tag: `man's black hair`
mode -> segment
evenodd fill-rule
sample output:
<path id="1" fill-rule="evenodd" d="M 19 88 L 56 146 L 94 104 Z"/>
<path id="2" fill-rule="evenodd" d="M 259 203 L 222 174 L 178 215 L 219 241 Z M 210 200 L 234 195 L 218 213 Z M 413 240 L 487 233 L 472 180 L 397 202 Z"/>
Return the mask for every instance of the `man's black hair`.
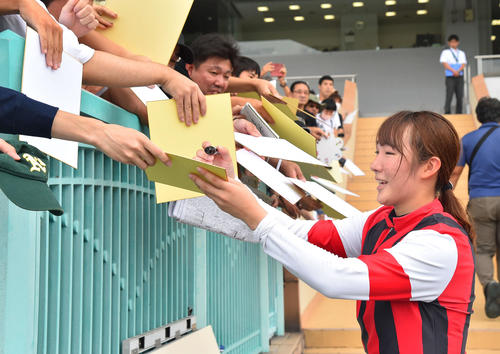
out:
<path id="1" fill-rule="evenodd" d="M 193 64 L 197 67 L 208 59 L 214 57 L 228 59 L 233 67 L 234 68 L 236 59 L 239 55 L 239 49 L 236 43 L 232 38 L 223 36 L 217 33 L 209 33 L 197 37 L 190 46 L 193 52 L 194 59 L 193 60 Z"/>
<path id="2" fill-rule="evenodd" d="M 458 35 L 454 34 L 451 34 L 448 38 L 448 42 L 452 40 L 460 41 L 459 40 L 459 39 Z"/>
<path id="3" fill-rule="evenodd" d="M 295 92 L 294 91 L 295 86 L 299 84 L 303 84 L 307 86 L 307 87 L 310 92 L 309 84 L 308 86 L 307 82 L 303 81 L 295 81 L 295 83 L 294 81 L 290 87 L 291 92 Z"/>
<path id="4" fill-rule="evenodd" d="M 477 118 L 480 123 L 495 122 L 500 122 L 500 101 L 495 98 L 486 97 L 482 97 L 479 101 L 476 107 L 476 112 Z"/>
<path id="5" fill-rule="evenodd" d="M 260 78 L 260 67 L 258 63 L 254 60 L 248 57 L 240 56 L 236 59 L 236 60 L 233 66 L 233 76 L 238 77 L 244 71 L 254 71 Z"/>
<path id="6" fill-rule="evenodd" d="M 332 85 L 334 83 L 334 79 L 329 75 L 326 75 L 322 76 L 319 80 L 319 85 L 321 85 L 323 81 L 328 80 L 328 81 L 332 81 Z"/>
<path id="7" fill-rule="evenodd" d="M 332 111 L 336 111 L 337 109 L 337 108 L 336 104 L 334 100 L 330 98 L 328 98 L 322 102 L 323 106 L 323 110 L 324 109 Z"/>

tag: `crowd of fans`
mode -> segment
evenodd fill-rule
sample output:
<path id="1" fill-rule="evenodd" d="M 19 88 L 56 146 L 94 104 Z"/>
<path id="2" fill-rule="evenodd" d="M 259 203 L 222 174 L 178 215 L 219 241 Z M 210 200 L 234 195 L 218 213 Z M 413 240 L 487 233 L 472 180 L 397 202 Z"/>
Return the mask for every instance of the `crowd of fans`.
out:
<path id="1" fill-rule="evenodd" d="M 297 81 L 288 86 L 286 78 L 287 70 L 283 64 L 266 63 L 262 68 L 251 58 L 241 56 L 236 42 L 231 38 L 216 34 L 204 34 L 195 39 L 190 46 L 186 46 L 181 35 L 167 66 L 153 62 L 149 58 L 133 53 L 112 41 L 95 29 L 105 30 L 113 25 L 112 19 L 120 15 L 103 6 L 97 5 L 88 0 L 9 0 L 1 3 L 0 31 L 9 29 L 24 37 L 27 25 L 38 31 L 42 51 L 46 58 L 46 64 L 56 71 L 60 66 L 63 47 L 83 64 L 83 88 L 137 115 L 143 125 L 149 124 L 146 106 L 129 87 L 157 85 L 170 97 L 176 100 L 179 119 L 187 125 L 195 124 L 206 112 L 205 96 L 227 92 L 231 93 L 234 130 L 241 133 L 259 136 L 259 130 L 239 113 L 245 104 L 250 103 L 268 122 L 273 123 L 272 119 L 263 107 L 260 100 L 238 96 L 237 93 L 254 91 L 261 95 L 271 95 L 282 98 L 275 87 L 278 83 L 285 95 L 298 100 L 297 123 L 318 140 L 331 136 L 344 137 L 342 116 L 340 112 L 342 99 L 334 85 L 334 79 L 327 75 L 320 78 L 317 95 L 305 81 Z M 0 124 L 1 132 L 6 133 L 62 138 L 92 144 L 112 158 L 123 163 L 133 164 L 143 169 L 154 164 L 157 158 L 168 165 L 168 156 L 144 135 L 138 131 L 112 124 L 106 124 L 96 119 L 74 115 L 33 100 L 20 93 L 1 87 L 0 96 L 2 120 Z M 296 205 L 292 205 L 269 189 L 267 199 L 273 206 L 281 206 L 291 217 L 315 218 L 309 211 L 321 208 L 319 202 L 307 196 Z M 283 174 L 290 177 L 304 179 L 300 166 L 292 162 L 269 159 L 271 165 L 278 166 Z M 258 182 L 249 172 L 243 169 L 239 172 L 246 183 L 257 190 Z M 19 157 L 5 141 L 0 141 L 0 150 L 18 161 Z"/>

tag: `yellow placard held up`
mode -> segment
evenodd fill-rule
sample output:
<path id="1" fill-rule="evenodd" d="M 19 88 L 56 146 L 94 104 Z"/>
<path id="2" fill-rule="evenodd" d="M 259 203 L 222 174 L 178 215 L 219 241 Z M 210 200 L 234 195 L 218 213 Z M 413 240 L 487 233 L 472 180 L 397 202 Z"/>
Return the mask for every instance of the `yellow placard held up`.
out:
<path id="1" fill-rule="evenodd" d="M 194 0 L 178 0 L 174 1 L 156 0 L 141 1 L 129 0 L 106 0 L 106 6 L 118 14 L 118 18 L 114 20 L 111 28 L 100 31 L 103 35 L 135 54 L 146 56 L 155 62 L 167 65 L 177 42 Z"/>
<path id="2" fill-rule="evenodd" d="M 266 110 L 273 119 L 275 123 L 270 125 L 280 137 L 287 140 L 312 156 L 316 158 L 317 157 L 316 144 L 315 138 L 304 130 L 285 114 L 271 103 L 264 97 L 262 97 L 263 108 Z"/>
<path id="3" fill-rule="evenodd" d="M 200 117 L 199 122 L 188 127 L 182 122 L 178 118 L 175 100 L 155 101 L 147 102 L 151 140 L 167 153 L 177 155 L 189 159 L 194 157 L 204 141 L 208 141 L 214 146 L 224 146 L 228 148 L 236 170 L 236 158 L 231 106 L 229 94 L 206 96 L 207 108 L 207 113 L 204 117 Z M 156 193 L 157 203 L 161 203 L 176 200 L 197 197 L 203 194 L 191 190 L 163 184 L 156 183 Z M 179 178 L 189 179 L 186 173 L 181 171 L 177 172 L 174 168 L 165 167 L 165 171 L 174 174 L 179 173 Z"/>
<path id="4" fill-rule="evenodd" d="M 176 187 L 178 188 L 201 193 L 201 192 L 191 179 L 185 177 L 192 173 L 199 174 L 196 169 L 197 167 L 201 167 L 215 174 L 226 181 L 227 179 L 226 169 L 220 167 L 207 164 L 193 159 L 171 154 L 168 155 L 172 165 L 168 167 L 158 160 L 157 159 L 156 164 L 146 169 L 146 174 L 149 180 Z"/>
<path id="5" fill-rule="evenodd" d="M 253 91 L 249 91 L 251 92 L 247 92 L 237 93 L 238 98 L 239 97 L 248 98 L 260 100 L 260 96 L 257 92 Z"/>
<path id="6" fill-rule="evenodd" d="M 286 102 L 289 108 L 292 112 L 292 113 L 296 114 L 298 107 L 298 99 L 296 98 L 291 97 L 283 96 L 282 100 Z"/>

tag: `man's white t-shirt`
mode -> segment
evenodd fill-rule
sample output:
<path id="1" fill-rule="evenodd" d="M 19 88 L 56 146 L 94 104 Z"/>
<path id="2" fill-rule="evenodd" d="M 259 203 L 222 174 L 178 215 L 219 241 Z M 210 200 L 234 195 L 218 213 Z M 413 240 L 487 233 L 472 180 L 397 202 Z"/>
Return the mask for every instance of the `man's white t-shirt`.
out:
<path id="1" fill-rule="evenodd" d="M 85 45 L 78 42 L 78 39 L 74 33 L 62 24 L 59 24 L 63 30 L 63 45 L 64 51 L 72 56 L 83 64 L 89 61 L 95 53 L 95 50 Z M 20 15 L 4 15 L 0 17 L 0 32 L 4 30 L 9 29 L 25 37 L 26 29 L 26 23 Z M 39 0 L 35 0 L 44 10 L 48 11 L 45 5 Z M 57 20 L 53 19 L 57 22 Z"/>
<path id="2" fill-rule="evenodd" d="M 440 63 L 445 63 L 449 64 L 452 68 L 456 70 L 462 66 L 463 64 L 467 64 L 467 61 L 465 53 L 459 49 L 446 48 L 442 52 L 440 58 Z M 453 76 L 452 72 L 448 70 L 445 70 L 445 76 Z"/>

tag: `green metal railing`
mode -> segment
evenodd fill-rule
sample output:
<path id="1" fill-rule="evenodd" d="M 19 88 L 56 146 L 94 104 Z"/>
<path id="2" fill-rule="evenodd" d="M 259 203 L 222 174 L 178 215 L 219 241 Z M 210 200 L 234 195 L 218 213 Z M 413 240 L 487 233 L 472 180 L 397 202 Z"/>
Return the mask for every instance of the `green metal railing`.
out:
<path id="1" fill-rule="evenodd" d="M 187 316 L 190 308 L 197 319 L 198 327 L 212 324 L 219 344 L 226 347 L 225 353 L 256 353 L 269 350 L 269 337 L 284 332 L 282 266 L 262 253 L 259 245 L 245 243 L 178 223 L 168 218 L 166 204 L 156 204 L 153 185 L 140 169 L 113 161 L 92 147 L 81 144 L 79 152 L 79 168 L 75 170 L 51 158 L 49 184 L 66 212 L 62 217 L 55 217 L 46 212 L 28 212 L 13 205 L 0 192 L 0 321 L 0 353 L 40 353 L 55 354 L 78 353 L 119 353 L 122 340 Z M 24 40 L 11 32 L 0 32 L 0 86 L 20 90 Z M 82 114 L 98 117 L 105 121 L 141 129 L 137 117 L 83 90 L 81 108 Z"/>

